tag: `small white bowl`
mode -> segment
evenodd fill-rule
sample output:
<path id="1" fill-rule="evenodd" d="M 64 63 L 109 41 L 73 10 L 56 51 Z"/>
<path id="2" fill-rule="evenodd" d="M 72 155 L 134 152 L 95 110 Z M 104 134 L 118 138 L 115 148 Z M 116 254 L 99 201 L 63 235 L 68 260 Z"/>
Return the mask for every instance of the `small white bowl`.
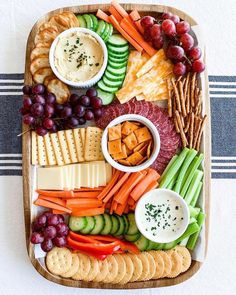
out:
<path id="1" fill-rule="evenodd" d="M 109 124 L 104 131 L 103 134 L 101 143 L 102 147 L 102 151 L 104 156 L 108 163 L 112 166 L 118 170 L 126 172 L 135 172 L 140 171 L 147 168 L 154 162 L 158 155 L 160 150 L 160 138 L 159 133 L 154 124 L 148 119 L 140 115 L 132 114 L 126 114 L 128 115 L 123 115 L 118 117 L 109 123 Z M 110 155 L 108 151 L 108 128 L 124 122 L 126 121 L 134 121 L 142 123 L 142 124 L 148 128 L 152 135 L 153 139 L 153 149 L 150 158 L 141 164 L 136 166 L 128 166 L 122 165 L 115 161 Z"/>
<path id="2" fill-rule="evenodd" d="M 90 30 L 89 29 L 76 27 L 77 28 L 72 28 L 65 31 L 64 31 L 56 37 L 52 44 L 50 48 L 49 57 L 49 62 L 52 69 L 52 70 L 57 77 L 59 79 L 66 84 L 76 88 L 86 88 L 90 87 L 94 85 L 101 79 L 103 74 L 104 74 L 107 64 L 108 60 L 108 55 L 107 48 L 104 41 L 103 40 L 98 34 Z M 79 32 L 88 34 L 92 36 L 97 40 L 101 47 L 103 51 L 103 57 L 104 57 L 102 66 L 97 74 L 92 78 L 86 81 L 82 82 L 76 82 L 69 80 L 68 80 L 59 73 L 55 65 L 54 59 L 54 55 L 55 49 L 59 39 L 60 38 L 64 36 L 68 35 L 75 32 Z"/>
<path id="3" fill-rule="evenodd" d="M 190 215 L 188 206 L 184 199 L 180 195 L 175 192 L 168 189 L 155 189 L 148 192 L 141 197 L 137 204 L 135 211 L 135 221 L 138 228 L 142 235 L 148 239 L 154 242 L 161 243 L 167 243 L 172 242 L 179 238 L 185 231 L 188 227 Z M 147 218 L 150 216 L 144 214 L 147 214 L 146 205 L 150 203 L 157 206 L 153 210 L 164 208 L 164 211 L 166 211 L 166 207 L 157 207 L 158 203 L 161 204 L 165 203 L 174 205 L 170 208 L 174 209 L 166 212 L 165 218 L 162 217 L 163 211 L 159 213 L 161 217 L 156 217 L 157 221 L 152 220 L 152 224 L 148 224 Z M 169 230 L 165 232 L 162 227 L 166 220 L 170 224 L 174 225 L 168 226 L 165 227 Z M 158 221 L 160 221 L 159 230 L 152 229 L 156 231 L 155 237 L 152 233 L 151 228 L 158 226 Z M 176 220 L 172 220 L 174 219 L 173 210 L 176 214 L 178 213 L 179 215 Z M 176 226 L 176 232 L 171 230 Z M 178 222 L 179 220 L 178 227 L 174 223 Z M 169 218 L 167 217 L 172 216 Z"/>

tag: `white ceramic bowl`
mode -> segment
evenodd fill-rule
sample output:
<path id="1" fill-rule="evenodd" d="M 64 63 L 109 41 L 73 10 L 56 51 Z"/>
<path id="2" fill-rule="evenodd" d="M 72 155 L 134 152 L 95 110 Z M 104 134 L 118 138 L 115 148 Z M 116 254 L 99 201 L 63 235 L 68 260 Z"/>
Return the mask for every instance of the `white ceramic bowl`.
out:
<path id="1" fill-rule="evenodd" d="M 53 42 L 50 48 L 49 57 L 49 62 L 52 69 L 52 70 L 57 77 L 59 79 L 66 84 L 76 88 L 87 88 L 92 86 L 96 84 L 101 78 L 106 68 L 108 60 L 108 55 L 107 48 L 104 41 L 103 40 L 98 34 L 90 30 L 89 29 L 76 27 L 77 28 L 72 28 L 62 32 L 63 33 L 59 34 Z M 90 34 L 92 36 L 97 40 L 101 47 L 103 51 L 104 58 L 102 66 L 99 71 L 92 79 L 82 82 L 76 82 L 69 80 L 68 80 L 59 73 L 55 65 L 54 59 L 54 55 L 55 49 L 59 39 L 60 38 L 74 32 L 78 32 Z"/>
<path id="2" fill-rule="evenodd" d="M 144 236 L 148 239 L 154 242 L 161 243 L 167 243 L 172 242 L 179 238 L 183 234 L 187 228 L 189 221 L 190 215 L 188 206 L 184 199 L 177 193 L 168 189 L 155 189 L 148 192 L 141 197 L 137 204 L 135 211 L 135 221 L 137 226 L 139 230 L 142 234 Z M 173 207 L 178 205 L 178 213 L 179 215 L 175 222 L 174 220 L 172 211 L 167 211 L 165 219 L 170 223 L 176 223 L 179 219 L 178 228 L 176 225 L 176 231 L 173 232 L 171 227 L 167 226 L 168 232 L 162 232 L 162 226 L 158 233 L 154 236 L 151 232 L 150 227 L 157 226 L 157 222 L 151 225 L 147 222 L 146 218 L 149 218 L 145 214 L 146 212 L 145 205 L 149 203 L 154 204 L 158 204 L 158 202 L 163 202 L 169 200 L 166 204 L 170 204 L 172 201 L 173 203 L 172 209 L 177 209 Z M 161 214 L 161 217 L 156 217 L 157 221 L 164 222 Z M 172 217 L 168 220 L 168 214 Z M 180 220 L 182 216 L 183 220 Z M 163 208 L 161 207 L 155 207 L 158 208 Z M 177 210 L 175 213 L 177 214 Z"/>
<path id="3" fill-rule="evenodd" d="M 154 162 L 158 155 L 160 150 L 160 138 L 158 130 L 156 128 L 152 122 L 148 119 L 142 116 L 134 114 L 126 114 L 128 115 L 123 115 L 118 117 L 109 123 L 109 124 L 106 128 L 103 133 L 102 140 L 101 145 L 102 143 L 102 151 L 105 158 L 112 166 L 118 170 L 120 170 L 126 172 L 135 172 L 140 171 L 147 168 Z M 110 155 L 108 151 L 108 128 L 124 122 L 126 121 L 134 121 L 139 122 L 146 126 L 148 128 L 152 135 L 153 139 L 153 149 L 150 158 L 141 164 L 136 166 L 128 166 L 122 165 L 115 161 Z"/>

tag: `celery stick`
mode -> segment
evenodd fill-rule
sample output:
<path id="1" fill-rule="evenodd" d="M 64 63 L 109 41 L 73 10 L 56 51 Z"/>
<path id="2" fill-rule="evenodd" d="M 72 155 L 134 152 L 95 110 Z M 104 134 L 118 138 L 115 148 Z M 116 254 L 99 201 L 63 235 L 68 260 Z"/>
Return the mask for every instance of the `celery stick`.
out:
<path id="1" fill-rule="evenodd" d="M 189 150 L 188 148 L 184 148 L 181 152 L 178 157 L 174 162 L 169 169 L 169 171 L 164 176 L 161 181 L 159 187 L 162 188 L 166 188 L 171 181 L 177 171 L 178 171 L 186 157 L 187 154 Z"/>
<path id="2" fill-rule="evenodd" d="M 163 248 L 164 250 L 168 250 L 173 248 L 177 245 L 177 241 L 172 241 L 174 242 L 165 243 Z"/>
<path id="3" fill-rule="evenodd" d="M 198 231 L 199 231 L 199 227 L 197 223 L 195 222 L 190 224 L 189 224 L 186 230 L 182 235 L 182 236 L 177 239 L 176 242 L 178 243 L 185 239 L 186 238 L 190 236 Z"/>
<path id="4" fill-rule="evenodd" d="M 189 221 L 189 225 L 190 224 L 197 222 L 197 219 L 195 217 L 191 217 Z"/>
<path id="5" fill-rule="evenodd" d="M 201 163 L 203 159 L 203 154 L 201 154 L 193 160 L 187 171 L 186 175 L 186 179 L 183 183 L 183 185 L 180 191 L 180 195 L 184 197 L 186 193 L 191 182 L 195 172 Z"/>
<path id="6" fill-rule="evenodd" d="M 190 250 L 194 250 L 197 240 L 200 234 L 201 229 L 205 219 L 205 214 L 201 212 L 200 212 L 197 219 L 197 223 L 199 227 L 199 230 L 190 236 L 189 240 L 187 244 L 187 248 Z"/>
<path id="7" fill-rule="evenodd" d="M 179 193 L 183 183 L 183 180 L 188 168 L 197 154 L 197 151 L 193 149 L 190 149 L 183 164 L 179 173 L 178 176 L 174 189 L 175 192 Z"/>
<path id="8" fill-rule="evenodd" d="M 200 194 L 202 187 L 203 184 L 201 180 L 200 183 L 199 183 L 196 191 L 190 204 L 191 206 L 195 207 L 197 202 L 200 195 Z"/>
<path id="9" fill-rule="evenodd" d="M 174 155 L 166 167 L 164 171 L 159 180 L 159 184 L 160 183 L 164 176 L 168 173 L 169 169 L 178 157 L 178 155 Z"/>
<path id="10" fill-rule="evenodd" d="M 185 237 L 185 239 L 181 241 L 179 245 L 184 246 L 186 246 L 188 242 L 189 238 L 188 236 L 186 239 Z"/>
<path id="11" fill-rule="evenodd" d="M 176 180 L 178 176 L 178 172 L 177 172 L 174 177 L 173 177 L 171 181 L 168 185 L 167 188 L 171 190 L 172 190 L 176 182 Z"/>
<path id="12" fill-rule="evenodd" d="M 203 176 L 203 172 L 199 170 L 196 170 L 194 174 L 194 176 L 192 180 L 185 196 L 184 197 L 185 200 L 187 204 L 190 204 L 194 196 L 194 195 L 198 188 L 198 186 Z"/>
<path id="13" fill-rule="evenodd" d="M 190 205 L 189 206 L 190 217 L 192 217 L 196 218 L 200 212 L 201 209 L 197 207 L 194 207 Z"/>

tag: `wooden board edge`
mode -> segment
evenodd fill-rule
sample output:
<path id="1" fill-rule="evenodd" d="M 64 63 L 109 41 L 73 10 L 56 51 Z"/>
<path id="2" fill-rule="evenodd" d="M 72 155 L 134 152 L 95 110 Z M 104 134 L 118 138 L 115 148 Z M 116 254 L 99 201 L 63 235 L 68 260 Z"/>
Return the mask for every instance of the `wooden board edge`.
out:
<path id="1" fill-rule="evenodd" d="M 119 285 L 104 284 L 87 282 L 74 281 L 70 279 L 65 279 L 53 275 L 46 270 L 37 259 L 34 258 L 33 248 L 29 241 L 31 218 L 31 167 L 30 163 L 31 159 L 31 149 L 30 134 L 26 133 L 23 137 L 22 141 L 23 173 L 23 195 L 25 220 L 26 244 L 29 257 L 34 267 L 42 276 L 51 281 L 66 286 L 83 288 L 112 289 L 127 289 L 150 288 L 169 286 L 179 284 L 191 278 L 201 267 L 202 263 L 194 261 L 188 271 L 173 279 L 169 279 L 153 280 L 145 282 L 140 282 L 130 283 L 123 286 Z M 40 24 L 54 14 L 67 10 L 83 13 L 88 11 L 93 12 L 100 8 L 106 11 L 110 4 L 95 4 L 93 5 L 86 5 L 60 8 L 49 12 L 38 20 L 33 26 L 28 38 L 26 50 L 25 79 L 25 83 L 32 84 L 32 78 L 29 69 L 29 53 L 33 46 L 33 41 L 36 30 Z M 142 11 L 159 12 L 169 11 L 178 15 L 183 19 L 187 21 L 192 25 L 197 25 L 197 22 L 190 16 L 184 12 L 173 7 L 161 5 L 135 4 L 122 4 L 126 10 L 131 10 L 135 8 Z M 206 109 L 208 117 L 208 123 L 205 128 L 204 135 L 205 146 L 207 150 L 206 152 L 210 159 L 211 152 L 210 111 L 210 106 L 209 102 L 206 102 Z M 207 213 L 206 224 L 206 246 L 205 253 L 206 255 L 208 244 L 209 212 L 210 202 L 206 203 L 205 209 Z M 207 95 L 205 96 L 209 101 L 208 81 L 208 77 L 205 71 L 204 76 L 206 81 Z M 210 172 L 205 173 L 204 179 L 205 183 L 210 183 Z M 210 201 L 210 185 L 204 193 L 208 193 L 208 200 Z M 23 131 L 27 131 L 27 127 L 23 125 Z M 208 163 L 208 170 L 210 170 L 210 163 Z M 205 160 L 205 167 L 207 163 Z"/>

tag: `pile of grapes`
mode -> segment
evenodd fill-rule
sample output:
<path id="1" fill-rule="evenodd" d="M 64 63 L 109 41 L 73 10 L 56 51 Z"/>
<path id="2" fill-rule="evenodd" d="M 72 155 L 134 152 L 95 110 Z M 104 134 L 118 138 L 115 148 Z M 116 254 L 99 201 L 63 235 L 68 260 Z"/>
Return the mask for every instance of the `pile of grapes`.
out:
<path id="1" fill-rule="evenodd" d="M 200 60 L 201 54 L 201 49 L 198 47 L 194 47 L 194 41 L 193 37 L 189 34 L 190 26 L 188 22 L 184 21 L 180 21 L 180 18 L 176 15 L 168 12 L 162 14 L 162 20 L 158 21 L 154 18 L 150 16 L 144 16 L 141 20 L 141 24 L 144 29 L 144 37 L 146 41 L 151 42 L 155 49 L 159 49 L 165 46 L 166 54 L 169 59 L 171 59 L 174 64 L 173 72 L 177 76 L 183 75 L 190 71 L 198 73 L 204 71 L 205 67 L 204 63 Z"/>
<path id="2" fill-rule="evenodd" d="M 53 214 L 49 212 L 45 212 L 37 217 L 35 221 L 33 222 L 32 226 L 31 243 L 36 244 L 41 244 L 41 247 L 44 252 L 48 252 L 54 247 L 52 246 L 63 247 L 66 245 L 66 236 L 68 235 L 69 229 L 67 225 L 65 224 L 63 215 L 57 214 Z"/>
<path id="3" fill-rule="evenodd" d="M 57 104 L 55 94 L 47 92 L 45 86 L 42 84 L 37 84 L 33 87 L 25 85 L 22 90 L 24 94 L 23 102 L 23 106 L 20 110 L 23 117 L 24 124 L 29 125 L 31 130 L 35 130 L 38 135 L 43 136 L 50 132 L 55 132 L 59 130 L 72 129 L 85 124 L 87 120 L 99 119 L 102 115 L 102 100 L 97 95 L 96 89 L 92 88 L 88 89 L 85 95 L 80 96 L 76 94 L 71 94 L 69 101 L 64 104 Z"/>

